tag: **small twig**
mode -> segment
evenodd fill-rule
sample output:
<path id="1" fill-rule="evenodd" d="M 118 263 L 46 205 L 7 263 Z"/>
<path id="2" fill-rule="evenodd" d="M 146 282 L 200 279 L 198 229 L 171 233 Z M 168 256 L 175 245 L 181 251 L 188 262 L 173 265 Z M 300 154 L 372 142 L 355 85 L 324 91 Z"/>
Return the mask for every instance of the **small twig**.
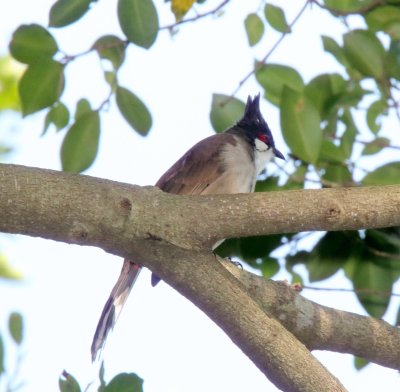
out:
<path id="1" fill-rule="evenodd" d="M 225 103 L 234 97 L 246 81 L 264 64 L 287 35 L 292 29 L 296 23 L 302 15 L 310 2 L 310 0 L 307 0 L 302 7 L 299 12 L 293 20 L 288 26 L 286 31 L 282 33 L 280 37 L 271 48 L 263 58 L 259 61 L 257 63 L 253 69 L 241 80 L 236 88 Z"/>
<path id="2" fill-rule="evenodd" d="M 336 288 L 329 288 L 310 286 L 302 285 L 303 290 L 304 289 L 320 291 L 329 291 L 344 292 L 360 294 L 367 294 L 378 295 L 384 297 L 400 297 L 400 293 L 396 293 L 388 292 L 381 291 L 367 288 L 363 289 L 358 289 Z"/>
<path id="3" fill-rule="evenodd" d="M 178 26 L 183 24 L 186 23 L 197 21 L 199 19 L 215 14 L 228 4 L 231 0 L 225 0 L 221 3 L 215 8 L 202 14 L 197 14 L 193 17 L 181 20 L 173 24 L 168 25 L 160 27 L 159 30 L 164 30 L 166 29 L 171 30 Z"/>

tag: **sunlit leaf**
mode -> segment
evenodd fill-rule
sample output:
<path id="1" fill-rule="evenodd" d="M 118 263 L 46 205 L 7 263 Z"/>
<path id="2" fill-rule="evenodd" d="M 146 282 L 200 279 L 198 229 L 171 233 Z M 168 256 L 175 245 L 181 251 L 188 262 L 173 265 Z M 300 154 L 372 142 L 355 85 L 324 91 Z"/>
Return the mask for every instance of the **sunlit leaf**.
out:
<path id="1" fill-rule="evenodd" d="M 221 132 L 234 125 L 238 120 L 242 118 L 245 108 L 245 104 L 237 98 L 233 98 L 229 96 L 221 94 L 213 94 L 211 111 L 210 116 L 211 123 L 213 127 L 216 132 Z"/>
<path id="2" fill-rule="evenodd" d="M 0 254 L 0 277 L 3 278 L 13 280 L 19 280 L 23 277 L 22 273 L 10 265 L 10 264 L 7 258 L 4 254 Z"/>
<path id="3" fill-rule="evenodd" d="M 18 83 L 25 67 L 22 66 L 10 56 L 8 55 L 0 57 L 0 110 L 20 110 L 21 108 L 19 96 L 18 91 Z"/>
<path id="4" fill-rule="evenodd" d="M 384 70 L 384 60 L 385 51 L 382 44 L 376 36 L 369 31 L 358 29 L 345 34 L 343 39 L 344 43 L 344 50 L 347 58 L 354 67 L 365 76 L 370 76 L 376 78 L 382 77 Z"/>
<path id="5" fill-rule="evenodd" d="M 117 87 L 116 94 L 116 99 L 118 107 L 121 113 L 126 120 L 131 126 L 135 130 L 142 135 L 146 135 L 149 131 L 152 125 L 152 118 L 150 113 L 146 106 L 137 96 L 127 89 L 122 87 Z"/>
<path id="6" fill-rule="evenodd" d="M 375 0 L 324 0 L 324 4 L 330 9 L 331 9 L 333 14 L 335 15 L 335 11 L 340 12 L 355 12 L 359 10 L 360 10 L 360 12 L 370 3 Z"/>
<path id="7" fill-rule="evenodd" d="M 111 380 L 109 384 L 105 386 L 102 392 L 143 392 L 143 380 L 134 373 L 121 373 L 116 376 Z"/>
<path id="8" fill-rule="evenodd" d="M 325 161 L 341 163 L 347 158 L 340 146 L 335 145 L 332 141 L 325 139 L 322 141 L 321 148 L 319 158 L 321 160 L 325 160 Z"/>
<path id="9" fill-rule="evenodd" d="M 264 10 L 265 15 L 266 19 L 270 25 L 272 27 L 276 30 L 283 33 L 286 32 L 291 32 L 290 28 L 286 20 L 286 18 L 284 12 L 280 7 L 267 3 Z"/>
<path id="10" fill-rule="evenodd" d="M 65 371 L 63 371 L 63 372 L 59 379 L 59 384 L 60 392 L 81 392 L 81 389 L 78 382 L 77 381 L 73 376 Z"/>
<path id="11" fill-rule="evenodd" d="M 183 17 L 190 9 L 196 0 L 171 0 L 171 9 L 174 14 L 177 21 L 181 20 Z"/>
<path id="12" fill-rule="evenodd" d="M 279 262 L 274 258 L 270 257 L 266 257 L 262 259 L 261 269 L 262 273 L 265 278 L 271 278 L 276 274 L 279 272 L 280 268 Z"/>
<path id="13" fill-rule="evenodd" d="M 155 41 L 159 30 L 158 14 L 152 0 L 118 0 L 118 16 L 120 25 L 124 33 L 130 42 L 147 49 L 150 48 Z"/>
<path id="14" fill-rule="evenodd" d="M 245 22 L 245 27 L 250 47 L 251 46 L 253 46 L 258 43 L 261 39 L 263 35 L 264 31 L 264 25 L 260 17 L 255 13 L 251 13 L 246 17 Z"/>
<path id="15" fill-rule="evenodd" d="M 305 162 L 314 163 L 317 161 L 320 151 L 322 140 L 322 131 L 320 125 L 320 117 L 317 109 L 307 97 L 290 88 L 285 86 L 283 90 L 281 104 L 281 126 L 283 135 L 286 142 L 294 154 Z"/>
<path id="16" fill-rule="evenodd" d="M 322 35 L 323 46 L 325 51 L 333 55 L 337 61 L 346 67 L 350 67 L 350 63 L 347 59 L 343 49 L 334 39 L 328 36 Z"/>
<path id="17" fill-rule="evenodd" d="M 82 17 L 89 9 L 90 3 L 94 0 L 57 0 L 53 5 L 50 10 L 49 17 L 49 27 L 61 27 L 66 26 L 76 21 Z"/>
<path id="18" fill-rule="evenodd" d="M 272 103 L 278 106 L 281 104 L 281 97 L 284 86 L 287 86 L 294 90 L 301 93 L 304 89 L 304 83 L 299 73 L 294 68 L 287 66 L 276 64 L 264 64 L 256 70 L 256 78 L 257 80 L 265 90 L 265 97 Z"/>
<path id="19" fill-rule="evenodd" d="M 29 64 L 41 61 L 41 57 L 51 59 L 58 50 L 58 47 L 56 42 L 52 35 L 43 27 L 37 24 L 31 24 L 29 25 L 21 25 L 14 33 L 9 46 L 10 52 L 15 59 L 23 63 Z"/>
<path id="20" fill-rule="evenodd" d="M 38 111 L 52 105 L 60 96 L 64 88 L 64 66 L 58 62 L 51 60 L 47 60 L 39 63 L 31 63 L 20 80 L 19 88 L 19 92 L 22 104 L 22 111 L 24 116 Z"/>
<path id="21" fill-rule="evenodd" d="M 113 64 L 114 69 L 118 69 L 122 64 L 125 58 L 126 43 L 122 40 L 116 36 L 112 35 L 106 35 L 99 38 L 95 42 L 92 47 L 95 48 L 100 58 L 109 60 Z"/>
<path id="22" fill-rule="evenodd" d="M 12 312 L 9 317 L 9 332 L 15 343 L 20 344 L 22 344 L 21 343 L 23 339 L 23 320 L 21 314 L 20 314 L 16 312 Z"/>
<path id="23" fill-rule="evenodd" d="M 82 172 L 91 166 L 95 159 L 97 154 L 100 134 L 100 119 L 98 111 L 91 111 L 80 116 L 68 131 L 64 139 L 61 150 L 61 154 L 62 168 L 64 171 L 76 173 Z"/>
<path id="24" fill-rule="evenodd" d="M 394 163 L 389 163 L 379 167 L 365 176 L 362 181 L 362 185 L 381 185 L 400 184 L 400 162 L 392 162 Z"/>

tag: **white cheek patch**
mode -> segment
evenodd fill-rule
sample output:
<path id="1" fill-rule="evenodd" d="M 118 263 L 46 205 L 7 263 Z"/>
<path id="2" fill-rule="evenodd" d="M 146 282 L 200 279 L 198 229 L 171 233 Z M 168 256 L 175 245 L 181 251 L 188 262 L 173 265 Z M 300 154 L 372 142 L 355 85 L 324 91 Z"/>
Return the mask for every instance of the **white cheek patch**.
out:
<path id="1" fill-rule="evenodd" d="M 264 142 L 257 138 L 255 140 L 255 146 L 258 151 L 264 151 L 268 150 L 268 146 Z"/>

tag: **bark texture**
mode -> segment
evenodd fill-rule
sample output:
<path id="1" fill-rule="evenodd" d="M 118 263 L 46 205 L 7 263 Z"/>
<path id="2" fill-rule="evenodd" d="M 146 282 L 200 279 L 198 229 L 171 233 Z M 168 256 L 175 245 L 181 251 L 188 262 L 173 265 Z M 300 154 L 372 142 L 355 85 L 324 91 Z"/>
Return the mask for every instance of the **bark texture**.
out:
<path id="1" fill-rule="evenodd" d="M 278 288 L 275 284 L 236 270 L 228 272 L 210 251 L 211 244 L 222 238 L 315 230 L 345 230 L 400 225 L 400 186 L 275 192 L 255 194 L 208 196 L 177 196 L 164 193 L 153 187 L 140 187 L 84 176 L 12 165 L 0 165 L 0 231 L 41 237 L 76 244 L 96 246 L 114 254 L 132 259 L 150 269 L 198 306 L 226 332 L 230 337 L 277 386 L 286 391 L 344 391 L 343 387 L 310 353 L 306 347 L 353 353 L 389 367 L 399 368 L 399 332 L 380 321 L 326 308 L 308 301 L 288 288 Z M 383 346 L 387 353 L 382 355 L 382 340 L 378 346 L 377 339 L 385 340 Z M 343 331 L 351 327 L 350 335 Z M 357 338 L 351 334 L 359 330 Z"/>

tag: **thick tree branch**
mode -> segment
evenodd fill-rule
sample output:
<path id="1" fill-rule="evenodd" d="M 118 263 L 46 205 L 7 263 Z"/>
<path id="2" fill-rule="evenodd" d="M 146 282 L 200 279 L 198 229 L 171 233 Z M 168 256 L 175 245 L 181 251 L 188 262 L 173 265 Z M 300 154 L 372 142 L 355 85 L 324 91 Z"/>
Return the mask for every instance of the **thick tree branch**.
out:
<path id="1" fill-rule="evenodd" d="M 219 325 L 231 338 L 278 387 L 288 391 L 344 390 L 340 383 L 328 373 L 299 341 L 271 316 L 272 311 L 264 305 L 260 298 L 216 262 L 209 249 L 216 239 L 221 238 L 310 230 L 333 230 L 400 225 L 400 187 L 332 189 L 305 191 L 273 192 L 263 194 L 185 197 L 166 194 L 152 187 L 142 188 L 89 177 L 11 165 L 0 165 L 0 231 L 38 236 L 75 244 L 97 246 L 116 255 L 130 258 L 149 268 L 197 305 Z M 326 318 L 321 317 L 316 327 L 326 327 Z M 315 348 L 306 337 L 304 341 L 311 348 Z M 311 320 L 305 329 L 313 327 Z M 331 341 L 326 340 L 326 346 L 330 348 Z M 304 309 L 309 301 L 304 300 Z"/>
<path id="2" fill-rule="evenodd" d="M 282 282 L 267 281 L 263 278 L 236 267 L 232 263 L 224 261 L 224 266 L 243 283 L 246 288 L 268 313 L 278 320 L 311 350 L 329 350 L 344 353 L 349 353 L 361 357 L 378 364 L 395 369 L 400 369 L 400 329 L 393 326 L 381 320 L 331 308 L 320 305 L 303 297 L 289 285 Z"/>

